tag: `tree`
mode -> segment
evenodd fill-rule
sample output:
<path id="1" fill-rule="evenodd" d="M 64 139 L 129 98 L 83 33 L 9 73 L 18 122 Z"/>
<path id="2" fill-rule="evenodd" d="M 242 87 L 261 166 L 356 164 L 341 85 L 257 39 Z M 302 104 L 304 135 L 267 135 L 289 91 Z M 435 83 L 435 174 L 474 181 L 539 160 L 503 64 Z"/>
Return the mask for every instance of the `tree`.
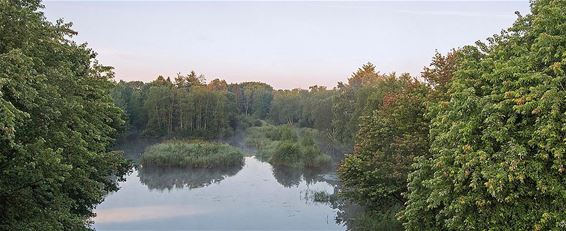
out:
<path id="1" fill-rule="evenodd" d="M 59 20 L 54 24 L 47 21 L 43 15 L 39 1 L 0 1 L 0 173 L 0 230 L 79 230 L 88 229 L 89 220 L 93 215 L 92 210 L 108 192 L 117 190 L 116 176 L 119 180 L 128 171 L 129 166 L 120 153 L 109 151 L 109 147 L 124 124 L 124 112 L 112 103 L 110 96 L 113 74 L 110 68 L 97 63 L 95 53 L 83 44 L 79 45 L 68 39 L 77 33 L 71 30 L 71 24 Z"/>
<path id="2" fill-rule="evenodd" d="M 364 205 L 369 208 L 378 210 L 384 208 L 391 207 L 396 204 L 401 204 L 405 201 L 402 195 L 406 190 L 406 180 L 414 157 L 426 153 L 429 146 L 428 139 L 428 122 L 425 117 L 426 108 L 425 103 L 426 96 L 429 90 L 427 86 L 411 78 L 407 74 L 398 78 L 392 77 L 375 85 L 375 94 L 379 95 L 379 102 L 370 115 L 362 116 L 353 154 L 347 155 L 337 171 L 343 185 L 342 194 Z"/>
<path id="3" fill-rule="evenodd" d="M 228 86 L 224 80 L 216 79 L 207 84 L 202 82 L 203 76 L 197 78 L 193 71 L 188 77 L 178 75 L 173 83 L 162 76 L 147 84 L 142 84 L 138 86 L 137 82 L 121 83 L 113 90 L 116 92 L 115 101 L 120 104 L 128 97 L 136 100 L 129 100 L 123 108 L 130 113 L 131 109 L 141 109 L 128 114 L 131 121 L 147 121 L 141 127 L 145 136 L 160 137 L 174 137 L 219 138 L 231 135 L 235 127 L 235 116 L 237 111 L 233 94 L 228 91 Z M 127 86 L 124 90 L 122 85 Z"/>
<path id="4" fill-rule="evenodd" d="M 378 82 L 383 80 L 384 76 L 375 70 L 375 65 L 368 63 L 359 68 L 348 80 L 347 84 L 339 82 L 337 89 L 338 93 L 333 102 L 333 119 L 332 123 L 333 131 L 333 136 L 340 142 L 352 145 L 354 142 L 354 138 L 358 130 L 359 120 L 360 116 L 366 115 L 372 110 L 374 105 L 368 101 L 373 91 L 372 86 Z"/>
<path id="5" fill-rule="evenodd" d="M 408 230 L 470 229 L 527 230 L 563 230 L 566 219 L 566 175 L 564 155 L 566 148 L 566 76 L 564 70 L 566 66 L 566 14 L 566 1 L 538 0 L 531 4 L 532 14 L 519 17 L 510 29 L 489 39 L 487 44 L 479 42 L 474 46 L 465 47 L 461 52 L 454 79 L 449 88 L 450 100 L 441 104 L 442 109 L 432 119 L 430 135 L 432 141 L 430 150 L 432 157 L 418 162 L 415 166 L 416 170 L 411 173 L 407 206 L 400 216 Z"/>
<path id="6" fill-rule="evenodd" d="M 245 116 L 253 116 L 260 119 L 265 119 L 267 116 L 271 107 L 271 102 L 273 98 L 273 88 L 269 85 L 264 83 L 258 82 L 245 82 L 237 84 L 232 84 L 228 87 L 229 91 L 233 93 L 235 97 L 236 102 L 239 113 Z"/>
<path id="7" fill-rule="evenodd" d="M 274 92 L 273 101 L 271 105 L 270 114 L 271 121 L 276 124 L 299 124 L 303 118 L 303 111 L 304 97 L 307 93 L 307 91 L 302 89 L 294 89 L 292 90 L 278 90 Z"/>

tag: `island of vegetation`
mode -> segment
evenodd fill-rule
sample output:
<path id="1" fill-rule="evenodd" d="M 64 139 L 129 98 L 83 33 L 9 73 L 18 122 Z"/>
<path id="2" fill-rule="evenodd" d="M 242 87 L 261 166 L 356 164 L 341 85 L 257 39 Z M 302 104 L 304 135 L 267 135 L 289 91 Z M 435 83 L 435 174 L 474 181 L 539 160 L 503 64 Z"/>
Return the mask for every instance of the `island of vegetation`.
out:
<path id="1" fill-rule="evenodd" d="M 167 142 L 154 145 L 147 148 L 140 159 L 140 164 L 143 166 L 154 167 L 176 167 L 205 168 L 228 167 L 234 166 L 243 165 L 243 154 L 238 148 L 225 144 L 202 141 L 192 141 L 188 142 L 184 141 L 169 141 Z"/>
<path id="2" fill-rule="evenodd" d="M 252 127 L 247 129 L 246 143 L 249 147 L 256 148 L 258 157 L 268 160 L 270 164 L 281 166 L 297 168 L 317 168 L 330 166 L 332 159 L 328 154 L 322 152 L 316 143 L 314 138 L 317 131 L 312 129 L 304 128 L 297 128 L 287 125 L 281 125 L 277 126 L 269 125 L 258 127 Z"/>

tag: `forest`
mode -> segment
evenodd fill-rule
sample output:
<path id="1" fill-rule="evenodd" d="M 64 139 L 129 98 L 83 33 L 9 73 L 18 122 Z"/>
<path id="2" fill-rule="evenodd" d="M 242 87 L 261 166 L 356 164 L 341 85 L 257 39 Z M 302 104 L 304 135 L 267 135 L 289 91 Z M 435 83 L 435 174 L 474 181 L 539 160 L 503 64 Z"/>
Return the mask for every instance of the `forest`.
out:
<path id="1" fill-rule="evenodd" d="M 230 83 L 217 78 L 210 81 L 195 72 L 173 76 L 159 76 L 151 82 L 114 80 L 112 67 L 99 64 L 96 53 L 86 45 L 74 42 L 72 24 L 61 20 L 50 22 L 44 17 L 40 0 L 0 1 L 0 230 L 92 230 L 93 210 L 109 192 L 118 191 L 118 185 L 132 168 L 132 163 L 112 147 L 117 143 L 134 138 L 221 141 L 245 134 L 255 139 L 247 142 L 273 142 L 272 165 L 302 157 L 286 156 L 294 148 L 301 153 L 318 153 L 309 132 L 347 151 L 336 166 L 340 184 L 338 196 L 364 206 L 367 220 L 374 220 L 393 208 L 393 215 L 405 230 L 565 230 L 566 224 L 566 0 L 532 0 L 530 14 L 518 14 L 514 24 L 496 35 L 446 53 L 436 52 L 418 77 L 403 73 L 382 73 L 371 63 L 364 64 L 344 81 L 331 88 L 316 85 L 305 89 L 275 89 L 267 83 L 257 82 Z M 305 168 L 328 162 L 329 157 L 317 155 L 317 162 L 302 160 Z M 234 151 L 234 162 L 242 162 L 240 151 Z M 281 132 L 289 132 L 290 138 L 281 138 Z"/>

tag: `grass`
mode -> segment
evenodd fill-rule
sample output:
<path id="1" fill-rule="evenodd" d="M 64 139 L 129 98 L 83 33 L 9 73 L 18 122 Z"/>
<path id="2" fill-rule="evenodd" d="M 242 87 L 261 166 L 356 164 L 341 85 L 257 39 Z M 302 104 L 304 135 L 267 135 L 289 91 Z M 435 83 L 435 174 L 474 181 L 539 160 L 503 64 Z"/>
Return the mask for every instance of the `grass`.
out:
<path id="1" fill-rule="evenodd" d="M 227 144 L 199 141 L 186 142 L 180 141 L 169 141 L 169 142 L 153 145 L 147 148 L 140 159 L 140 163 L 144 166 L 175 167 L 209 168 L 235 166 L 243 164 L 243 153 L 238 149 Z"/>
<path id="2" fill-rule="evenodd" d="M 280 125 L 278 126 L 268 125 L 260 127 L 252 127 L 247 130 L 246 145 L 253 148 L 257 149 L 256 156 L 267 160 L 274 165 L 290 167 L 296 167 L 317 168 L 327 166 L 331 164 L 332 160 L 330 156 L 322 152 L 314 140 L 316 131 L 312 129 L 299 128 L 295 128 L 288 125 Z"/>

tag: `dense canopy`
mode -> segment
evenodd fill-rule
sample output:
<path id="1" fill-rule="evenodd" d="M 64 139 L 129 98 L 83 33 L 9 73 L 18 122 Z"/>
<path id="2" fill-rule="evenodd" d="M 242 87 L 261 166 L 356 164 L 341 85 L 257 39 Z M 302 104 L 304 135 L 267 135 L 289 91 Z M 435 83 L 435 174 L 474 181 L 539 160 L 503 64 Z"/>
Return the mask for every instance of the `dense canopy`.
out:
<path id="1" fill-rule="evenodd" d="M 456 230 L 470 228 L 481 230 L 495 228 L 509 230 L 559 230 L 565 228 L 566 214 L 566 175 L 564 154 L 566 150 L 566 33 L 566 1 L 539 0 L 532 4 L 532 14 L 519 17 L 513 27 L 489 39 L 487 44 L 478 42 L 476 46 L 467 46 L 461 51 L 459 64 L 449 89 L 450 100 L 441 102 L 431 121 L 431 157 L 419 162 L 410 177 L 407 207 L 401 217 L 409 230 L 420 230 L 424 228 L 432 230 L 445 229 Z"/>
<path id="2" fill-rule="evenodd" d="M 96 54 L 84 44 L 78 44 L 68 39 L 75 34 L 70 24 L 59 21 L 55 24 L 48 22 L 40 11 L 41 7 L 38 1 L 0 1 L 0 190 L 0 230 L 77 230 L 86 229 L 94 205 L 100 203 L 107 192 L 118 189 L 115 176 L 121 176 L 130 168 L 119 152 L 109 152 L 109 147 L 124 124 L 123 110 L 114 105 L 109 94 L 112 84 L 113 73 L 110 68 L 97 64 Z"/>

